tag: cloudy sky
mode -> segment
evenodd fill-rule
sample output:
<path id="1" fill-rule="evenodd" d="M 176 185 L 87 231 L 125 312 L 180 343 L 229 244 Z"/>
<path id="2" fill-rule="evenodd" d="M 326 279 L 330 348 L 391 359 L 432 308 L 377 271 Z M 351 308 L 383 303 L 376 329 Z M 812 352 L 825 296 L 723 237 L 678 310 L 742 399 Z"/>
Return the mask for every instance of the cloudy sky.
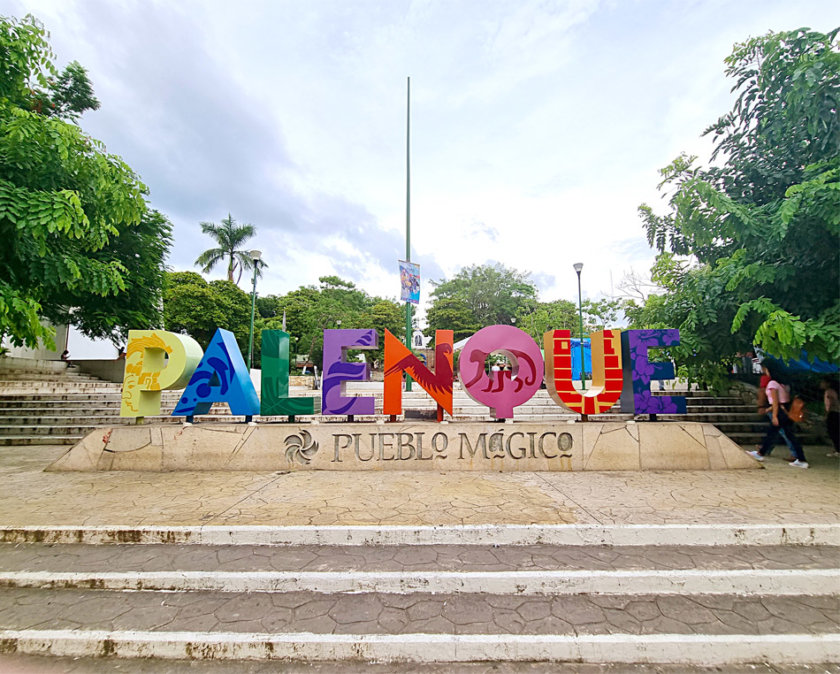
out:
<path id="1" fill-rule="evenodd" d="M 169 265 L 185 271 L 212 241 L 200 233 L 199 221 L 218 221 L 227 214 L 258 227 L 251 246 L 262 250 L 269 266 L 259 292 L 280 294 L 334 272 L 376 295 L 398 296 L 397 260 L 405 254 L 405 148 L 406 76 L 412 76 L 412 260 L 419 262 L 424 280 L 449 277 L 462 266 L 496 261 L 532 274 L 544 300 L 577 298 L 573 262 L 582 261 L 584 296 L 608 295 L 630 268 L 645 274 L 653 258 L 635 209 L 642 202 L 658 204 L 658 171 L 682 151 L 707 156 L 708 144 L 699 134 L 729 107 L 730 95 L 723 62 L 735 42 L 769 31 L 808 26 L 824 32 L 840 24 L 838 0 L 451 0 L 447 2 L 295 0 L 192 1 L 5 0 L 2 14 L 20 16 L 30 11 L 46 24 L 59 65 L 78 59 L 88 70 L 102 108 L 81 118 L 83 128 L 124 158 L 149 186 L 151 203 L 175 223 L 175 238 Z"/>

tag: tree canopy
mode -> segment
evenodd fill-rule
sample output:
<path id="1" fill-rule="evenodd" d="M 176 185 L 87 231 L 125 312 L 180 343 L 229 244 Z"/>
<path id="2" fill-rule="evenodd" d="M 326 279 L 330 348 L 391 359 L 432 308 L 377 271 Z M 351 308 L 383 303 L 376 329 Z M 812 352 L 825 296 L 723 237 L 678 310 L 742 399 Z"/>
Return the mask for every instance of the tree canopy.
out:
<path id="1" fill-rule="evenodd" d="M 580 336 L 580 321 L 578 303 L 563 299 L 546 302 L 540 302 L 537 289 L 527 274 L 497 264 L 466 267 L 451 279 L 438 282 L 431 294 L 432 302 L 427 314 L 426 336 L 433 336 L 436 329 L 452 329 L 456 341 L 470 336 L 483 327 L 496 324 L 513 325 L 523 330 L 540 343 L 544 332 L 554 329 L 569 329 L 574 337 Z M 622 303 L 618 300 L 601 299 L 582 301 L 584 338 L 594 331 L 616 326 Z"/>
<path id="2" fill-rule="evenodd" d="M 537 304 L 537 289 L 527 273 L 523 273 L 497 263 L 492 265 L 475 265 L 463 268 L 451 279 L 437 282 L 430 295 L 432 302 L 427 314 L 427 335 L 432 336 L 436 329 L 453 329 L 456 341 L 469 336 L 482 327 L 497 324 L 512 324 L 512 319 L 535 308 Z"/>
<path id="3" fill-rule="evenodd" d="M 72 322 L 88 335 L 121 340 L 129 327 L 155 327 L 159 322 L 158 288 L 170 234 L 170 225 L 160 214 L 149 211 L 144 196 L 147 190 L 133 170 L 117 156 L 107 153 L 102 143 L 84 133 L 75 122 L 84 111 L 99 107 L 83 67 L 74 61 L 61 72 L 54 67 L 45 29 L 37 20 L 29 16 L 22 20 L 0 17 L 0 240 L 0 335 L 9 336 L 14 344 L 35 346 L 39 337 L 51 343 L 52 330 L 39 322 L 41 317 Z"/>
<path id="4" fill-rule="evenodd" d="M 275 295 L 259 298 L 256 303 L 260 314 L 256 330 L 268 328 L 280 329 L 285 311 L 287 331 L 291 336 L 290 351 L 294 354 L 307 354 L 312 363 L 320 366 L 323 358 L 322 345 L 324 329 L 373 328 L 377 330 L 379 338 L 379 349 L 362 351 L 368 363 L 382 361 L 385 328 L 401 339 L 405 333 L 404 313 L 402 307 L 392 300 L 369 295 L 350 282 L 335 276 L 320 277 L 318 286 L 302 286 L 284 295 Z"/>
<path id="5" fill-rule="evenodd" d="M 644 308 L 632 311 L 633 322 L 640 326 L 679 327 L 682 344 L 671 352 L 691 377 L 711 383 L 719 381 L 728 360 L 757 346 L 780 358 L 798 357 L 803 349 L 811 356 L 840 363 L 840 118 L 840 49 L 836 30 L 826 34 L 801 29 L 769 34 L 737 44 L 727 60 L 726 75 L 734 79 L 733 91 L 737 94 L 733 107 L 705 131 L 716 142 L 710 167 L 697 166 L 696 158 L 682 155 L 662 171 L 661 188 L 669 194 L 669 212 L 659 216 L 647 204 L 640 207 L 650 244 L 660 251 L 653 277 L 664 288 L 664 294 L 650 297 Z"/>
<path id="6" fill-rule="evenodd" d="M 206 348 L 217 328 L 221 327 L 233 333 L 243 353 L 247 352 L 251 310 L 251 302 L 250 295 L 228 280 L 216 280 L 208 283 L 202 276 L 194 272 L 168 272 L 166 276 L 164 295 L 164 326 L 166 330 L 187 333 L 199 342 L 202 348 Z"/>

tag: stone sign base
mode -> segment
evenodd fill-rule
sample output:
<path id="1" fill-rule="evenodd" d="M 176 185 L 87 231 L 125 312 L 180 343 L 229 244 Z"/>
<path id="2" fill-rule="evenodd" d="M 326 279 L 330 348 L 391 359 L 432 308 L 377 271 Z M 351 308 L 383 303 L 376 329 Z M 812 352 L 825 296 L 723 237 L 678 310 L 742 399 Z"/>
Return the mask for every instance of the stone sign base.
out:
<path id="1" fill-rule="evenodd" d="M 635 422 L 507 423 L 458 422 L 378 423 L 241 424 L 149 425 L 102 428 L 93 431 L 47 469 L 53 471 L 97 471 L 120 470 L 159 471 L 397 470 L 478 471 L 684 470 L 715 470 L 757 468 L 761 466 L 711 424 L 684 422 Z"/>

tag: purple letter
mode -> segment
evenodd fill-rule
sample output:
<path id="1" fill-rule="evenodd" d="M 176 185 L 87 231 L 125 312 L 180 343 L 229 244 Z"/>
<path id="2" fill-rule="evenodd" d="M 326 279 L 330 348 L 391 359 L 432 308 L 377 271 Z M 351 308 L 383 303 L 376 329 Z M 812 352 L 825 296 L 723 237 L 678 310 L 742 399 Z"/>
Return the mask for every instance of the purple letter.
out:
<path id="1" fill-rule="evenodd" d="M 647 353 L 649 348 L 661 348 L 679 344 L 679 331 L 675 329 L 653 329 L 649 330 L 626 330 L 621 334 L 624 384 L 621 402 L 621 411 L 625 413 L 646 414 L 686 414 L 686 401 L 684 396 L 653 396 L 650 390 L 651 380 L 674 379 L 674 365 L 670 362 L 649 362 Z M 632 391 L 632 410 L 628 400 Z"/>
<path id="2" fill-rule="evenodd" d="M 372 329 L 324 329 L 323 358 L 322 415 L 371 415 L 375 413 L 375 399 L 371 397 L 349 397 L 345 395 L 345 381 L 365 381 L 369 380 L 367 363 L 345 361 L 347 350 L 354 349 L 376 349 L 378 341 L 376 331 Z"/>

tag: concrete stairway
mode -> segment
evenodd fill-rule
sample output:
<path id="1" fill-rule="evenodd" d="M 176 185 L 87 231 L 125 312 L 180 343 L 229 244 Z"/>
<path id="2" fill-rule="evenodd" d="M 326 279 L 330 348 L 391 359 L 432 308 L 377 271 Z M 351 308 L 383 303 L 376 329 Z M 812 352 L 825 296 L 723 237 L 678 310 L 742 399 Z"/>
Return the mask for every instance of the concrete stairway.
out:
<path id="1" fill-rule="evenodd" d="M 769 662 L 779 666 L 837 662 L 840 657 L 840 579 L 837 530 L 828 526 L 691 526 L 466 525 L 433 527 L 188 527 L 111 530 L 60 528 L 0 529 L 0 604 L 0 653 L 184 659 L 399 662 L 491 662 L 673 663 L 720 666 Z M 132 544 L 102 544 L 114 540 L 131 540 Z"/>

